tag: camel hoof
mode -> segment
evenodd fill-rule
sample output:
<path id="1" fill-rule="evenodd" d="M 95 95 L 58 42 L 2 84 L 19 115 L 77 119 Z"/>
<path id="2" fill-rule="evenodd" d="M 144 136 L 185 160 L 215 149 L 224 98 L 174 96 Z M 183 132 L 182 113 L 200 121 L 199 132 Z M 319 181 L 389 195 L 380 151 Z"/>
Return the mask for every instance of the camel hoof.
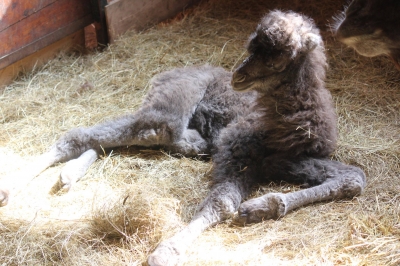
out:
<path id="1" fill-rule="evenodd" d="M 9 190 L 5 189 L 0 189 L 0 207 L 2 207 L 8 204 L 9 198 Z"/>
<path id="2" fill-rule="evenodd" d="M 86 168 L 82 167 L 79 161 L 75 159 L 68 162 L 66 164 L 62 170 L 60 176 L 60 185 L 62 190 L 66 192 L 67 192 L 72 188 L 74 184 L 84 176 L 86 172 Z"/>
<path id="3" fill-rule="evenodd" d="M 63 174 L 63 171 L 60 176 L 59 185 L 59 187 L 60 191 L 64 192 L 68 192 L 71 189 L 75 182 L 74 183 L 74 178 L 72 178 L 67 175 Z"/>
<path id="4" fill-rule="evenodd" d="M 148 258 L 148 265 L 151 266 L 173 266 L 178 264 L 179 253 L 178 253 L 176 248 L 175 248 L 171 245 L 167 243 L 163 244 L 162 242 L 156 249 Z"/>

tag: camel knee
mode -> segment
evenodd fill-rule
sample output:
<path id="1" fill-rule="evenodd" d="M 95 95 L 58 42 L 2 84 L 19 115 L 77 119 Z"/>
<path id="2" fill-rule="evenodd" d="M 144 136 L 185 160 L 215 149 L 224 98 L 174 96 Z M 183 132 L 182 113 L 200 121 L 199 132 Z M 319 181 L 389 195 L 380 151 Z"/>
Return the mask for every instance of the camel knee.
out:
<path id="1" fill-rule="evenodd" d="M 208 220 L 211 225 L 232 217 L 239 207 L 242 198 L 241 194 L 236 186 L 232 184 L 221 184 L 214 187 L 204 201 L 200 205 L 197 213 L 193 219 L 194 220 L 200 217 L 202 217 L 207 220 Z"/>
<path id="2" fill-rule="evenodd" d="M 363 191 L 366 185 L 366 178 L 365 174 L 360 168 L 352 166 L 350 166 L 350 169 L 345 173 L 342 185 L 342 192 L 344 195 L 344 197 L 350 198 L 361 194 Z"/>
<path id="3" fill-rule="evenodd" d="M 207 151 L 207 143 L 196 130 L 188 129 L 186 129 L 183 133 L 181 139 L 177 141 L 171 145 L 170 149 L 174 152 L 180 153 L 186 156 L 195 156 L 199 154 L 203 153 Z"/>
<path id="4" fill-rule="evenodd" d="M 205 201 L 200 206 L 199 210 L 195 216 L 194 219 L 201 217 L 207 220 L 212 225 L 213 225 L 219 222 L 227 219 L 233 216 L 239 206 L 239 204 L 236 200 L 229 196 L 223 196 L 219 197 L 207 197 Z"/>

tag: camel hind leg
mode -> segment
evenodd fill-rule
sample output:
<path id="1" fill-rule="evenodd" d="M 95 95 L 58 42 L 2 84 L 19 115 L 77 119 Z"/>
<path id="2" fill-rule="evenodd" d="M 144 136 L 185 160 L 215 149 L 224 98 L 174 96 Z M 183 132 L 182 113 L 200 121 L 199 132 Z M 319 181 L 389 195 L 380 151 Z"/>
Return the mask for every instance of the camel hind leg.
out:
<path id="1" fill-rule="evenodd" d="M 83 176 L 88 168 L 97 158 L 97 154 L 101 149 L 135 145 L 140 146 L 162 146 L 174 152 L 190 156 L 206 152 L 207 143 L 196 130 L 187 128 L 191 117 L 198 104 L 202 99 L 207 87 L 214 79 L 214 68 L 206 66 L 195 68 L 176 69 L 162 73 L 152 80 L 153 87 L 145 98 L 142 106 L 134 114 L 121 117 L 87 128 L 79 128 L 71 130 L 63 136 L 51 147 L 49 151 L 40 157 L 37 164 L 41 166 L 37 174 L 55 163 L 70 161 L 62 172 L 61 181 L 65 187 L 69 187 Z"/>
<path id="2" fill-rule="evenodd" d="M 140 110 L 132 115 L 122 117 L 100 124 L 90 128 L 80 128 L 72 130 L 58 140 L 53 146 L 50 151 L 40 158 L 41 164 L 47 167 L 57 162 L 67 162 L 61 173 L 61 185 L 66 188 L 70 188 L 75 183 L 84 175 L 91 164 L 94 163 L 102 149 L 112 148 L 126 146 L 143 146 L 147 147 L 162 146 L 175 152 L 185 155 L 193 155 L 205 151 L 207 144 L 195 130 L 185 129 L 183 125 L 175 126 L 168 122 L 174 118 L 168 117 L 161 118 L 157 116 L 158 121 L 154 121 L 154 117 L 151 112 L 144 112 Z"/>
<path id="3" fill-rule="evenodd" d="M 188 129 L 189 121 L 203 97 L 207 88 L 215 79 L 214 74 L 225 70 L 214 68 L 206 65 L 199 67 L 191 67 L 171 70 L 160 74 L 152 80 L 153 87 L 145 98 L 139 110 L 132 115 L 122 117 L 88 128 L 79 128 L 71 131 L 61 138 L 57 142 L 44 157 L 41 161 L 45 168 L 57 162 L 72 161 L 68 163 L 62 173 L 61 180 L 64 186 L 69 187 L 83 176 L 90 165 L 94 162 L 97 157 L 96 153 L 102 149 L 133 145 L 150 147 L 155 146 L 163 146 L 173 152 L 188 156 L 193 156 L 207 151 L 208 144 L 195 129 Z"/>
<path id="4" fill-rule="evenodd" d="M 242 224 L 251 223 L 256 223 L 268 219 L 277 219 L 285 215 L 292 210 L 310 204 L 323 201 L 347 198 L 351 198 L 361 194 L 366 184 L 366 178 L 364 173 L 360 168 L 327 159 L 315 159 L 311 158 L 295 163 L 284 163 L 280 162 L 280 169 L 286 168 L 286 179 L 293 179 L 302 180 L 311 185 L 316 185 L 309 188 L 286 194 L 280 193 L 269 193 L 260 197 L 251 199 L 241 204 L 238 211 L 238 215 L 235 221 Z M 282 172 L 277 175 L 285 174 Z"/>
<path id="5" fill-rule="evenodd" d="M 133 145 L 150 147 L 157 146 L 163 146 L 173 152 L 188 156 L 192 156 L 207 152 L 207 143 L 196 130 L 188 129 L 183 126 L 177 128 L 171 127 L 168 118 L 159 118 L 159 123 L 152 120 L 151 113 L 138 111 L 136 114 L 121 117 L 116 119 L 87 128 L 77 128 L 70 131 L 64 135 L 45 153 L 41 155 L 32 163 L 28 164 L 22 172 L 15 173 L 13 178 L 18 178 L 19 182 L 10 182 L 0 185 L 0 206 L 4 206 L 8 204 L 10 194 L 14 194 L 27 184 L 34 178 L 49 167 L 60 162 L 67 162 L 61 171 L 59 187 L 68 190 L 85 175 L 88 169 L 96 160 L 102 149 Z"/>
<path id="6" fill-rule="evenodd" d="M 145 129 L 140 132 L 137 138 L 128 139 L 123 143 L 121 138 L 117 146 L 129 146 L 130 144 L 143 146 L 162 145 L 166 146 L 173 151 L 185 155 L 192 156 L 204 152 L 208 145 L 196 130 L 187 129 L 183 132 L 182 137 L 179 141 L 173 142 L 170 145 L 168 140 L 159 141 L 165 137 L 160 137 L 154 129 Z M 61 171 L 60 178 L 60 184 L 62 188 L 68 190 L 85 175 L 88 169 L 98 158 L 98 149 L 88 149 L 82 153 L 79 157 L 68 161 Z M 100 146 L 106 148 L 113 147 L 114 143 L 105 143 Z"/>
<path id="7" fill-rule="evenodd" d="M 185 155 L 193 156 L 199 153 L 206 153 L 207 143 L 195 129 L 188 129 L 189 121 L 196 109 L 198 104 L 202 99 L 207 88 L 215 79 L 215 72 L 225 72 L 221 69 L 216 69 L 208 66 L 192 67 L 171 70 L 160 74 L 152 80 L 153 87 L 145 98 L 140 109 L 132 115 L 125 116 L 87 128 L 77 128 L 68 132 L 57 141 L 48 151 L 39 157 L 34 164 L 28 166 L 29 173 L 25 179 L 30 180 L 52 165 L 59 162 L 68 162 L 62 171 L 61 178 L 62 186 L 69 188 L 83 176 L 88 168 L 96 159 L 101 149 L 135 145 L 151 147 L 156 146 L 163 146 L 171 151 Z M 11 190 L 5 187 L 0 187 L 0 204 L 5 205 L 8 201 L 9 194 Z"/>

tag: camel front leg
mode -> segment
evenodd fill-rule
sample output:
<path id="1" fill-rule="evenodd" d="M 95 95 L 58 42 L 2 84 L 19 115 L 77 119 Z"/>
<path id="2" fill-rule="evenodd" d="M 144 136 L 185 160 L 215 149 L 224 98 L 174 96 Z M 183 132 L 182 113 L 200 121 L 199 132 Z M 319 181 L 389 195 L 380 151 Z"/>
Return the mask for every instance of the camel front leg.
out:
<path id="1" fill-rule="evenodd" d="M 225 182 L 214 185 L 207 197 L 200 206 L 199 210 L 190 223 L 182 230 L 170 238 L 165 240 L 160 243 L 152 254 L 148 258 L 148 264 L 151 266 L 161 266 L 177 265 L 179 262 L 181 257 L 187 249 L 204 230 L 232 216 L 237 209 L 243 196 L 244 191 L 240 184 L 232 182 Z"/>
<path id="2" fill-rule="evenodd" d="M 243 224 L 260 222 L 267 219 L 277 219 L 285 215 L 289 212 L 300 207 L 310 204 L 323 201 L 347 198 L 351 198 L 361 194 L 366 184 L 366 178 L 364 172 L 359 168 L 342 164 L 329 160 L 325 160 L 323 164 L 315 166 L 311 172 L 315 174 L 330 174 L 322 184 L 309 188 L 291 193 L 284 194 L 282 193 L 269 193 L 260 197 L 248 200 L 240 205 L 238 212 L 238 216 L 235 218 L 236 222 Z"/>

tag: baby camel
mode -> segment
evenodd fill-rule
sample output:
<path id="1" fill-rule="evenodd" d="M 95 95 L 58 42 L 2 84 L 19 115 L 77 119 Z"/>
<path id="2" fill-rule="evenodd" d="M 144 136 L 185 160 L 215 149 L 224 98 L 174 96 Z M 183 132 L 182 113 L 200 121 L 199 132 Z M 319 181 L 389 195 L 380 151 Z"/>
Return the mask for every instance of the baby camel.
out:
<path id="1" fill-rule="evenodd" d="M 71 131 L 57 141 L 50 151 L 41 156 L 37 169 L 38 173 L 57 162 L 68 161 L 61 174 L 61 181 L 67 189 L 83 176 L 88 168 L 96 159 L 101 148 L 131 145 L 152 146 L 161 146 L 173 152 L 191 156 L 203 153 L 211 153 L 214 165 L 212 174 L 214 182 L 208 195 L 187 227 L 172 237 L 160 243 L 148 260 L 149 265 L 176 265 L 180 257 L 201 232 L 238 212 L 236 219 L 241 223 L 253 223 L 272 218 L 276 219 L 303 205 L 321 201 L 352 197 L 361 193 L 366 183 L 365 175 L 361 169 L 328 159 L 335 149 L 337 135 L 335 114 L 330 94 L 324 87 L 326 60 L 323 43 L 318 30 L 311 19 L 299 14 L 274 10 L 263 17 L 255 32 L 250 36 L 247 48 L 250 56 L 232 74 L 220 68 L 205 66 L 176 69 L 160 74 L 152 80 L 153 87 L 136 113 L 88 128 L 79 128 Z M 240 203 L 250 194 L 252 186 L 264 180 L 284 180 L 309 185 L 309 188 L 288 194 L 272 193 Z"/>

